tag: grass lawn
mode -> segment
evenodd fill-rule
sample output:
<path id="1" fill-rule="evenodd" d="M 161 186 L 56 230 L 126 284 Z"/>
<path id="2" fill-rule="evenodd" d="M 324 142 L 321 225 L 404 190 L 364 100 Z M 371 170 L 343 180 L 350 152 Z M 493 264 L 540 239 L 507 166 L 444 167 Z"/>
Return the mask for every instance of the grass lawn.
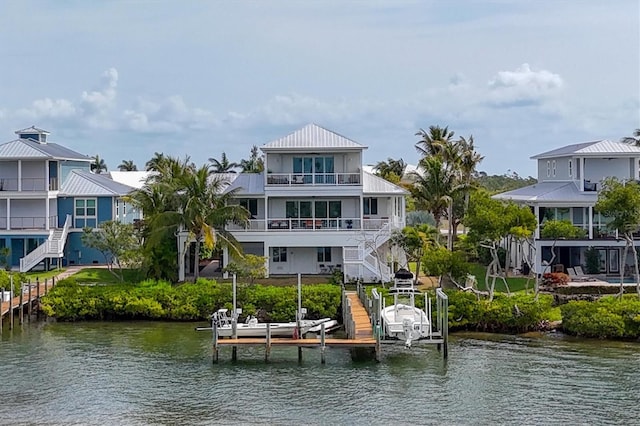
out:
<path id="1" fill-rule="evenodd" d="M 479 264 L 471 264 L 471 269 L 470 273 L 476 277 L 478 290 L 483 290 L 487 289 L 485 282 L 486 267 Z M 519 277 L 508 277 L 506 280 L 511 292 L 524 291 L 526 287 L 527 278 Z M 506 292 L 506 289 L 502 280 L 496 278 L 495 291 L 502 292 Z M 529 290 L 533 291 L 535 285 L 535 281 L 532 277 L 529 282 Z"/>
<path id="2" fill-rule="evenodd" d="M 63 272 L 66 268 L 56 269 L 48 271 L 34 271 L 25 273 L 25 276 L 33 282 L 37 280 L 44 281 L 45 279 L 49 279 Z"/>
<path id="3" fill-rule="evenodd" d="M 89 268 L 81 270 L 72 276 L 78 283 L 103 283 L 110 284 L 108 283 L 116 284 L 120 282 L 116 276 L 104 268 Z M 140 277 L 137 271 L 128 269 L 124 269 L 123 272 L 124 278 L 124 282 L 129 283 L 136 283 L 140 281 Z"/>

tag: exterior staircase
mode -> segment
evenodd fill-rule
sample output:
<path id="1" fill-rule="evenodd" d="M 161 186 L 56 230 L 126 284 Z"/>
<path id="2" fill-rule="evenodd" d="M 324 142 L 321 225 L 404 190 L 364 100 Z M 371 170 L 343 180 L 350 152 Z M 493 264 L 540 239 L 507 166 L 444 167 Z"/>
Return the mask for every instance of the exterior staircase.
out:
<path id="1" fill-rule="evenodd" d="M 67 214 L 63 228 L 58 228 L 53 230 L 46 241 L 35 249 L 22 258 L 20 260 L 20 272 L 27 272 L 47 258 L 62 258 L 64 255 L 64 250 L 69 229 L 71 225 L 72 217 Z"/>
<path id="2" fill-rule="evenodd" d="M 373 234 L 369 236 L 357 246 L 348 246 L 343 248 L 343 256 L 344 272 L 346 279 L 363 277 L 366 281 L 374 281 L 379 280 L 383 282 L 390 282 L 392 278 L 390 269 L 386 262 L 380 262 L 376 254 L 377 250 L 386 243 L 388 242 L 391 236 L 391 227 L 388 221 L 377 231 Z"/>

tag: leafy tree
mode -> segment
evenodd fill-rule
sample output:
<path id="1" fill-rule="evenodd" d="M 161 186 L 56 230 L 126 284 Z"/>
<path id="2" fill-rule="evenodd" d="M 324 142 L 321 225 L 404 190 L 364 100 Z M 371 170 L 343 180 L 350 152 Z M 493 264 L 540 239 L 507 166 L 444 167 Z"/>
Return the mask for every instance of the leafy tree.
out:
<path id="1" fill-rule="evenodd" d="M 421 159 L 422 174 L 414 173 L 415 181 L 414 185 L 410 189 L 411 193 L 415 199 L 417 207 L 432 214 L 435 221 L 436 228 L 440 228 L 442 218 L 447 215 L 447 209 L 452 201 L 452 195 L 455 184 L 455 177 L 450 171 L 443 167 L 443 162 L 437 157 L 432 156 Z"/>
<path id="2" fill-rule="evenodd" d="M 225 268 L 225 272 L 235 274 L 240 277 L 248 279 L 250 285 L 254 284 L 255 279 L 264 278 L 267 272 L 266 263 L 268 259 L 267 257 L 248 254 L 244 254 L 243 256 L 234 258 Z"/>
<path id="3" fill-rule="evenodd" d="M 104 256 L 109 271 L 113 274 L 121 281 L 123 281 L 123 265 L 133 262 L 138 266 L 139 254 L 139 242 L 134 233 L 133 225 L 129 224 L 125 224 L 115 221 L 106 221 L 101 224 L 99 228 L 95 229 L 91 228 L 84 228 L 81 238 L 84 245 L 97 250 Z M 113 270 L 115 265 L 118 270 Z"/>
<path id="4" fill-rule="evenodd" d="M 163 168 L 165 162 L 167 157 L 162 153 L 158 152 L 155 152 L 153 157 L 148 161 L 147 161 L 145 165 L 145 169 L 148 171 L 158 171 Z"/>
<path id="5" fill-rule="evenodd" d="M 121 171 L 137 171 L 137 166 L 134 164 L 133 160 L 123 160 L 121 164 L 117 168 Z"/>
<path id="6" fill-rule="evenodd" d="M 586 235 L 586 231 L 573 225 L 569 220 L 549 220 L 544 222 L 541 232 L 541 237 L 547 239 L 551 239 L 555 240 L 560 239 L 569 239 L 584 238 Z"/>
<path id="7" fill-rule="evenodd" d="M 221 158 L 222 159 L 218 160 L 214 158 L 209 158 L 209 160 L 212 164 L 213 168 L 213 173 L 237 173 L 234 169 L 240 165 L 234 162 L 230 162 L 227 157 L 225 152 L 222 152 Z"/>
<path id="8" fill-rule="evenodd" d="M 597 249 L 593 247 L 589 247 L 585 252 L 585 258 L 586 274 L 597 274 L 600 270 L 600 253 Z"/>
<path id="9" fill-rule="evenodd" d="M 537 180 L 530 176 L 526 178 L 521 177 L 515 172 L 508 173 L 501 175 L 488 175 L 484 172 L 480 172 L 476 174 L 476 180 L 479 187 L 483 188 L 493 194 L 508 191 L 535 184 Z"/>
<path id="10" fill-rule="evenodd" d="M 404 175 L 406 168 L 407 164 L 400 158 L 399 160 L 395 160 L 392 158 L 388 158 L 387 162 L 383 161 L 378 162 L 374 167 L 375 174 L 380 177 L 395 184 L 399 183 Z"/>
<path id="11" fill-rule="evenodd" d="M 262 173 L 264 170 L 264 159 L 259 153 L 258 147 L 255 144 L 251 149 L 251 153 L 249 159 L 245 159 L 241 160 L 240 166 L 243 173 Z"/>
<path id="12" fill-rule="evenodd" d="M 415 281 L 418 282 L 421 261 L 425 250 L 429 247 L 436 245 L 438 230 L 433 226 L 425 224 L 414 226 L 408 226 L 404 228 L 400 234 L 395 236 L 394 241 L 405 250 L 407 257 L 410 262 L 416 262 Z"/>
<path id="13" fill-rule="evenodd" d="M 607 227 L 618 232 L 624 239 L 626 244 L 623 251 L 623 255 L 620 260 L 621 264 L 620 271 L 620 290 L 619 295 L 622 296 L 624 290 L 623 286 L 626 258 L 630 248 L 632 252 L 634 261 L 634 270 L 637 283 L 637 289 L 638 297 L 640 297 L 640 280 L 637 253 L 633 238 L 633 233 L 637 231 L 640 226 L 640 185 L 635 181 L 621 181 L 614 177 L 611 177 L 604 180 L 602 188 L 598 194 L 598 200 L 595 206 L 595 211 L 606 217 L 611 219 Z"/>
<path id="14" fill-rule="evenodd" d="M 442 285 L 444 275 L 447 277 L 460 288 L 459 282 L 466 278 L 470 271 L 470 265 L 465 261 L 464 254 L 458 251 L 450 251 L 441 246 L 437 247 L 427 247 L 422 258 L 423 266 L 423 270 L 427 275 L 438 276 L 440 285 Z"/>
<path id="15" fill-rule="evenodd" d="M 90 170 L 96 174 L 100 174 L 107 171 L 107 166 L 104 160 L 97 155 L 93 156 L 93 161 L 90 166 Z"/>

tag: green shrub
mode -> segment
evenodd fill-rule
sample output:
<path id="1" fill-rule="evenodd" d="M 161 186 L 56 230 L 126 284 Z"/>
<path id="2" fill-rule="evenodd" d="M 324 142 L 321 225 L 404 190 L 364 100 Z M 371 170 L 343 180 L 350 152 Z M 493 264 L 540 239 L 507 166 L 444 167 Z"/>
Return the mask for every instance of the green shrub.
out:
<path id="1" fill-rule="evenodd" d="M 634 296 L 626 296 L 621 300 L 614 297 L 604 297 L 596 302 L 578 301 L 571 301 L 561 307 L 563 322 L 563 328 L 567 333 L 585 337 L 608 338 L 630 338 L 635 339 L 640 338 L 640 301 Z"/>

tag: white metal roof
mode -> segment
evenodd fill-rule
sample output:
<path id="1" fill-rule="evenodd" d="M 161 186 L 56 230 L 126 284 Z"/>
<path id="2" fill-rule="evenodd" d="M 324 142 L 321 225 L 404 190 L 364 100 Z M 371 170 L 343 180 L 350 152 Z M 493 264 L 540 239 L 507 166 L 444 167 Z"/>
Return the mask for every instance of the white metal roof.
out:
<path id="1" fill-rule="evenodd" d="M 586 142 L 566 146 L 539 154 L 531 157 L 531 159 L 539 159 L 568 156 L 586 156 L 601 157 L 607 155 L 618 157 L 640 156 L 640 147 L 621 142 L 615 142 L 607 140 L 599 140 L 597 141 Z"/>
<path id="2" fill-rule="evenodd" d="M 62 185 L 60 191 L 60 195 L 67 196 L 122 196 L 128 194 L 136 188 L 112 180 L 108 175 L 96 174 L 85 171 L 73 170 Z"/>
<path id="3" fill-rule="evenodd" d="M 262 151 L 277 150 L 297 150 L 320 149 L 357 149 L 361 150 L 366 149 L 366 146 L 360 144 L 339 134 L 312 123 L 282 138 L 273 141 L 266 144 L 261 147 Z"/>
<path id="4" fill-rule="evenodd" d="M 134 188 L 139 189 L 143 187 L 147 179 L 151 174 L 156 172 L 146 171 L 112 171 L 107 174 L 113 180 L 117 182 Z"/>
<path id="5" fill-rule="evenodd" d="M 587 191 L 581 192 L 574 182 L 542 182 L 536 184 L 509 191 L 494 195 L 493 198 L 497 199 L 517 201 L 534 204 L 549 203 L 563 203 L 583 205 L 595 204 L 597 200 L 597 192 L 593 191 Z"/>
<path id="6" fill-rule="evenodd" d="M 50 143 L 42 144 L 32 140 L 22 139 L 18 139 L 0 145 L 0 159 L 52 159 L 69 160 L 92 161 L 90 157 L 76 152 L 55 143 Z"/>
<path id="7" fill-rule="evenodd" d="M 363 174 L 363 192 L 365 195 L 374 194 L 397 195 L 405 195 L 409 193 L 405 189 L 371 173 L 364 171 Z"/>
<path id="8" fill-rule="evenodd" d="M 264 181 L 264 173 L 241 173 L 239 174 L 225 174 L 230 182 L 229 186 L 224 190 L 227 192 L 236 189 L 238 189 L 237 195 L 263 195 L 265 186 Z"/>
<path id="9" fill-rule="evenodd" d="M 51 133 L 43 129 L 37 128 L 34 126 L 32 126 L 27 128 L 18 130 L 15 131 L 15 134 L 30 133 L 34 133 L 45 134 L 49 135 Z"/>

